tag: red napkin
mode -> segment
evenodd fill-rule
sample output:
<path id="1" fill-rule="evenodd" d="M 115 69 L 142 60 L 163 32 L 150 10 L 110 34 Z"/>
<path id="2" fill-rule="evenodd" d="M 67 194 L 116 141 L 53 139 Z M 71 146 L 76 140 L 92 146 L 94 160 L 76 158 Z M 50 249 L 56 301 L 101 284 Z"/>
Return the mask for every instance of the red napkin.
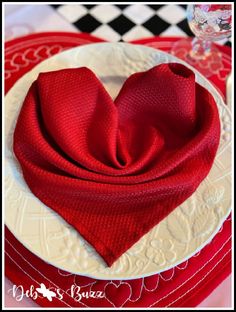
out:
<path id="1" fill-rule="evenodd" d="M 193 193 L 210 170 L 218 147 L 220 134 L 220 124 L 217 107 L 211 94 L 195 82 L 194 73 L 183 65 L 173 63 L 159 65 L 146 72 L 135 74 L 128 78 L 114 102 L 96 76 L 87 68 L 66 69 L 54 72 L 42 73 L 32 85 L 23 104 L 17 123 L 14 135 L 14 152 L 22 167 L 24 177 L 31 190 L 40 200 L 59 214 L 81 234 L 97 251 L 109 266 L 146 233 Z"/>

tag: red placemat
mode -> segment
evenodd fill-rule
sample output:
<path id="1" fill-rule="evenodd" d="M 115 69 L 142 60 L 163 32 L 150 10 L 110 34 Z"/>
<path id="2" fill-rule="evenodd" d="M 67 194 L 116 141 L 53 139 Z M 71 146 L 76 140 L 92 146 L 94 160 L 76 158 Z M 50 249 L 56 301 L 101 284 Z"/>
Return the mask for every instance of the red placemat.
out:
<path id="1" fill-rule="evenodd" d="M 148 277 L 131 280 L 105 281 L 88 278 L 62 271 L 48 264 L 33 254 L 21 244 L 6 227 L 5 232 L 5 274 L 15 285 L 21 285 L 24 291 L 31 289 L 28 295 L 36 296 L 32 299 L 41 306 L 46 307 L 194 307 L 209 295 L 211 291 L 231 273 L 231 218 L 229 217 L 213 240 L 198 253 L 187 261 L 165 272 Z M 5 48 L 5 93 L 9 90 L 19 78 L 40 62 L 52 55 L 72 47 L 104 40 L 85 34 L 54 32 L 52 33 L 40 33 L 20 38 L 7 42 Z M 222 66 L 215 70 L 210 80 L 225 94 L 225 79 L 231 69 L 231 49 L 227 47 L 220 47 L 222 54 Z M 168 52 L 177 38 L 164 38 L 154 37 L 149 39 L 139 40 L 132 43 L 151 46 Z M 57 295 L 51 301 L 46 297 L 36 295 L 35 289 L 42 283 Z"/>

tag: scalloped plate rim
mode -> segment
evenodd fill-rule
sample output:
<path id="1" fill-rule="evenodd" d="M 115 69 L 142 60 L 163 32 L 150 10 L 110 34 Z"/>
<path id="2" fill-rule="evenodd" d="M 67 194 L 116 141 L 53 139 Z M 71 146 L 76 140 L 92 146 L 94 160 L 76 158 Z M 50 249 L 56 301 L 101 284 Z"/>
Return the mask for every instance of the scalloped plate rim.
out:
<path id="1" fill-rule="evenodd" d="M 135 45 L 127 43 L 113 43 L 104 42 L 100 43 L 92 43 L 90 44 L 72 48 L 57 54 L 43 61 L 38 64 L 32 69 L 21 77 L 14 85 L 9 91 L 5 97 L 5 101 L 14 90 L 17 85 L 28 76 L 37 69 L 37 67 L 42 65 L 42 64 L 69 52 L 77 51 L 79 49 L 84 49 L 94 47 L 96 50 L 96 46 L 115 45 L 117 44 L 122 45 L 126 45 L 138 47 L 145 49 L 151 50 L 156 53 L 160 53 L 167 56 L 172 58 L 174 62 L 175 61 L 180 62 L 185 65 L 192 70 L 205 81 L 207 85 L 209 85 L 214 88 L 215 92 L 220 99 L 222 104 L 224 101 L 221 95 L 211 82 L 200 73 L 194 68 L 185 62 L 170 54 L 166 52 L 150 47 L 142 45 L 136 44 Z M 218 225 L 207 240 L 206 240 L 197 248 L 194 251 L 178 261 L 174 262 L 174 264 L 162 270 L 146 273 L 141 274 L 133 276 L 128 276 L 111 277 L 113 280 L 126 280 L 146 277 L 163 272 L 169 270 L 186 261 L 197 253 L 207 245 L 214 237 L 222 226 L 224 222 L 229 216 L 231 211 L 231 207 L 229 207 L 227 213 L 221 220 Z M 95 279 L 104 280 L 109 280 L 110 276 L 103 277 L 95 275 L 89 273 L 79 272 L 70 271 L 69 269 L 54 263 L 44 258 L 38 253 L 30 246 L 18 236 L 13 228 L 7 224 L 7 220 L 5 220 L 5 224 L 19 241 L 21 243 L 30 251 L 44 261 L 49 264 L 61 270 L 64 270 L 72 274 L 76 274 Z M 228 107 L 224 105 L 224 109 L 231 115 L 231 113 Z M 52 210 L 49 208 L 44 205 L 46 208 Z M 16 159 L 14 154 L 15 161 Z"/>

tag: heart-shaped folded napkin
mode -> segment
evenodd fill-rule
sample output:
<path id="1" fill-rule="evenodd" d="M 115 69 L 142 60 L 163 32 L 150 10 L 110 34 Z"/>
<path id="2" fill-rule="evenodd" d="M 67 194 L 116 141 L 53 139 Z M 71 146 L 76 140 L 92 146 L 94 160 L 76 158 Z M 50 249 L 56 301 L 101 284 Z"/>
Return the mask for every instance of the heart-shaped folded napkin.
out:
<path id="1" fill-rule="evenodd" d="M 217 107 L 211 93 L 196 83 L 194 73 L 183 65 L 175 63 L 157 65 L 146 72 L 134 74 L 127 79 L 114 102 L 97 77 L 87 68 L 67 69 L 40 74 L 37 80 L 32 84 L 23 104 L 14 133 L 14 152 L 21 165 L 26 182 L 32 191 L 40 200 L 59 214 L 81 234 L 97 251 L 109 266 L 146 233 L 193 193 L 211 169 L 218 146 L 220 135 L 220 124 Z"/>

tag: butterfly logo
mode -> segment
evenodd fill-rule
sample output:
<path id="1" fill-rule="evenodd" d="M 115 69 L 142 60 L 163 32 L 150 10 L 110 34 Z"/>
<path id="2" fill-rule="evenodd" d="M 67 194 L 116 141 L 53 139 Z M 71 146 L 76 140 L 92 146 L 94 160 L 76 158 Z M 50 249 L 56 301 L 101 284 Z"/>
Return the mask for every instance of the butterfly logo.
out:
<path id="1" fill-rule="evenodd" d="M 52 301 L 52 297 L 56 297 L 56 293 L 52 291 L 51 291 L 48 289 L 46 287 L 42 282 L 40 285 L 40 288 L 36 288 L 36 290 L 50 301 Z"/>

